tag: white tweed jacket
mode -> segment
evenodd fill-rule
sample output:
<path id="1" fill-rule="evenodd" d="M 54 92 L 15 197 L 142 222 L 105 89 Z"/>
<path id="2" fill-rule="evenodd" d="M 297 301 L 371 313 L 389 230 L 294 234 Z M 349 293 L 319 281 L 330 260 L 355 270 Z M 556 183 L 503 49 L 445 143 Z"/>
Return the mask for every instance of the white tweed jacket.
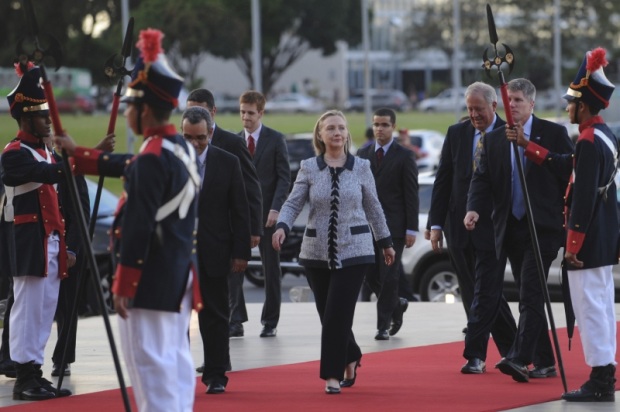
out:
<path id="1" fill-rule="evenodd" d="M 299 257 L 301 266 L 336 269 L 359 264 L 375 263 L 373 235 L 381 248 L 391 247 L 392 242 L 380 202 L 377 197 L 376 188 L 369 161 L 348 154 L 344 167 L 338 168 L 328 167 L 322 155 L 302 161 L 293 189 L 280 211 L 277 228 L 283 228 L 287 234 L 307 201 L 309 205 L 309 215 Z"/>

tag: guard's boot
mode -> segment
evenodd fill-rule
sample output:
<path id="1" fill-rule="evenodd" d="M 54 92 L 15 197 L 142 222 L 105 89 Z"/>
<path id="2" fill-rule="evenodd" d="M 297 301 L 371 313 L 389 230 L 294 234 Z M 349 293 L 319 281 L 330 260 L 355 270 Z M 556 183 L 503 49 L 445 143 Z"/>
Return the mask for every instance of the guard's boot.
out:
<path id="1" fill-rule="evenodd" d="M 615 402 L 615 366 L 611 364 L 605 366 L 593 368 L 588 381 L 582 385 L 580 389 L 569 392 L 562 395 L 562 399 L 571 402 Z"/>
<path id="2" fill-rule="evenodd" d="M 37 380 L 35 366 L 33 362 L 29 362 L 22 364 L 16 363 L 16 368 L 17 378 L 13 390 L 13 399 L 16 400 L 39 401 L 55 398 L 54 392 L 49 391 L 43 387 Z"/>
<path id="3" fill-rule="evenodd" d="M 52 382 L 43 377 L 43 374 L 41 368 L 42 365 L 35 364 L 34 366 L 35 374 L 35 378 L 42 388 L 50 392 L 54 393 L 56 397 L 64 397 L 72 395 L 72 393 L 69 389 L 62 388 L 58 391 Z"/>

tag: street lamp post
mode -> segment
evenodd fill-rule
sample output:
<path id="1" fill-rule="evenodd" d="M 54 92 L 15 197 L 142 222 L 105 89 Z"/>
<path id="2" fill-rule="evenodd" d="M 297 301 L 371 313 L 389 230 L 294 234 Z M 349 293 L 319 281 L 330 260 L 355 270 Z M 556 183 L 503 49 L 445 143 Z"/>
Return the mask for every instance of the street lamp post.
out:
<path id="1" fill-rule="evenodd" d="M 453 39 L 452 68 L 452 75 L 454 92 L 453 94 L 455 119 L 458 120 L 461 115 L 461 102 L 459 102 L 460 96 L 459 92 L 462 86 L 461 77 L 461 66 L 459 58 L 460 42 L 460 28 L 461 24 L 460 19 L 460 9 L 459 0 L 453 0 L 453 18 L 454 22 Z"/>
<path id="2" fill-rule="evenodd" d="M 369 42 L 369 32 L 368 9 L 368 0 L 361 0 L 362 16 L 362 39 L 364 55 L 364 109 L 366 126 L 369 126 L 371 122 L 371 98 L 369 93 L 370 85 L 370 73 L 369 50 L 370 47 Z"/>
<path id="3" fill-rule="evenodd" d="M 252 72 L 254 83 L 254 89 L 259 92 L 262 92 L 263 86 L 262 86 L 261 41 L 261 33 L 260 0 L 251 0 L 252 8 L 252 53 L 253 57 L 252 66 Z"/>

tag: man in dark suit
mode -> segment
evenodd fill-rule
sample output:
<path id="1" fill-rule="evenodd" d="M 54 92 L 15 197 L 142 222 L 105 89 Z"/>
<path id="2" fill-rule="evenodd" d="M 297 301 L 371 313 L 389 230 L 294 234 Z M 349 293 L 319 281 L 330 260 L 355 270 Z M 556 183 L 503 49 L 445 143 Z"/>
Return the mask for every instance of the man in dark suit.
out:
<path id="1" fill-rule="evenodd" d="M 240 114 L 244 129 L 239 135 L 246 141 L 256 169 L 260 183 L 263 203 L 263 213 L 264 235 L 260 238 L 259 247 L 265 279 L 265 301 L 261 317 L 263 327 L 260 337 L 275 337 L 280 314 L 281 298 L 281 273 L 279 253 L 273 249 L 271 241 L 275 228 L 280 208 L 288 196 L 290 185 L 290 171 L 287 148 L 282 134 L 263 125 L 261 121 L 266 101 L 261 93 L 254 91 L 247 91 L 240 96 Z M 242 286 L 239 281 L 234 292 L 231 287 L 231 298 L 236 293 L 242 293 Z M 240 310 L 240 305 L 237 305 L 233 312 Z M 231 317 L 236 318 L 234 312 Z"/>
<path id="2" fill-rule="evenodd" d="M 510 261 L 520 295 L 519 306 L 520 315 L 517 335 L 510 350 L 496 366 L 501 372 L 509 375 L 518 382 L 528 382 L 530 377 L 542 378 L 556 375 L 555 360 L 548 333 L 544 305 L 544 298 L 539 276 L 526 214 L 526 207 L 511 145 L 506 136 L 509 131 L 504 126 L 491 132 L 485 136 L 479 164 L 473 176 L 468 194 L 467 213 L 463 222 L 468 230 L 474 229 L 486 204 L 490 192 L 493 200 L 493 218 L 496 252 L 500 262 L 507 256 Z M 530 198 L 533 222 L 539 243 L 545 278 L 548 274 L 551 262 L 555 259 L 564 239 L 563 220 L 564 192 L 569 175 L 525 161 L 524 172 Z M 508 83 L 509 109 L 516 124 L 522 126 L 526 138 L 553 152 L 560 153 L 572 153 L 573 146 L 564 127 L 538 118 L 533 113 L 536 90 L 533 84 L 525 79 L 514 79 Z M 534 369 L 528 370 L 529 363 L 534 363 Z"/>
<path id="3" fill-rule="evenodd" d="M 249 205 L 250 213 L 251 247 L 256 247 L 263 232 L 263 216 L 261 187 L 251 156 L 244 140 L 236 135 L 219 127 L 214 123 L 213 135 L 209 144 L 222 149 L 236 156 L 240 162 L 246 195 Z M 231 337 L 242 337 L 244 332 L 242 323 L 248 320 L 242 287 L 236 287 L 243 284 L 244 271 L 231 273 L 229 277 L 230 301 L 231 316 L 229 333 Z M 196 89 L 189 94 L 187 100 L 187 107 L 198 106 L 206 108 L 214 121 L 217 110 L 213 94 L 208 89 Z"/>
<path id="4" fill-rule="evenodd" d="M 190 107 L 182 115 L 182 132 L 185 139 L 192 143 L 196 150 L 202 185 L 199 196 L 198 217 L 197 251 L 200 286 L 204 307 L 198 316 L 205 361 L 202 380 L 207 386 L 207 394 L 218 394 L 224 392 L 228 379 L 225 375 L 230 363 L 229 348 L 229 317 L 228 276 L 231 271 L 235 273 L 243 272 L 250 257 L 250 224 L 249 209 L 239 161 L 235 156 L 209 144 L 209 140 L 213 132 L 213 121 L 208 111 L 201 107 Z"/>
<path id="5" fill-rule="evenodd" d="M 592 368 L 589 378 L 580 388 L 563 394 L 562 399 L 571 402 L 615 402 L 616 346 L 616 323 L 612 266 L 618 263 L 618 235 L 619 231 L 615 182 L 619 141 L 598 113 L 608 107 L 615 87 L 607 78 L 603 69 L 607 64 L 606 51 L 599 47 L 587 53 L 577 74 L 563 97 L 568 102 L 566 110 L 571 124 L 579 124 L 579 134 L 574 155 L 559 155 L 523 138 L 522 132 L 518 127 L 510 137 L 524 148 L 527 158 L 538 164 L 556 168 L 564 167 L 573 172 L 566 193 L 566 223 L 567 237 L 564 255 L 572 305 L 578 325 L 586 364 Z"/>
<path id="6" fill-rule="evenodd" d="M 359 150 L 357 155 L 370 161 L 376 185 L 378 197 L 383 209 L 393 242 L 396 262 L 400 262 L 404 247 L 410 248 L 415 242 L 418 229 L 419 200 L 418 195 L 418 172 L 414 153 L 398 144 L 392 136 L 396 126 L 396 114 L 392 109 L 381 108 L 374 112 L 372 126 L 375 138 L 375 143 Z M 398 296 L 399 282 L 399 265 L 387 266 L 377 245 L 375 244 L 376 263 L 367 271 L 366 282 L 377 297 L 377 327 L 376 340 L 388 340 L 400 330 L 403 320 L 403 312 L 407 309 L 408 301 Z"/>
<path id="7" fill-rule="evenodd" d="M 511 347 L 516 331 L 516 325 L 507 302 L 502 293 L 502 284 L 504 277 L 505 259 L 500 262 L 496 256 L 491 215 L 492 207 L 490 195 L 479 211 L 480 217 L 475 231 L 468 232 L 462 224 L 466 212 L 467 196 L 471 178 L 483 141 L 483 136 L 506 123 L 495 112 L 497 104 L 497 95 L 494 88 L 482 82 L 470 84 L 465 93 L 465 98 L 470 118 L 449 127 L 443 146 L 439 166 L 433 187 L 429 216 L 430 240 L 434 251 L 443 251 L 443 232 L 445 231 L 449 256 L 458 278 L 461 295 L 468 321 L 464 355 L 468 362 L 461 369 L 462 373 L 485 373 L 488 340 L 491 332 L 501 355 L 505 356 Z"/>

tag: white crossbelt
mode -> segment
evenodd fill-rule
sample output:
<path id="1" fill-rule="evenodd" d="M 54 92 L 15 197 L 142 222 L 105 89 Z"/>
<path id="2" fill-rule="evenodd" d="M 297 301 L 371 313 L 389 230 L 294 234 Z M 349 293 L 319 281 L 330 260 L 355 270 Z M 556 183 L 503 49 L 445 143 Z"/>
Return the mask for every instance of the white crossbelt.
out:
<path id="1" fill-rule="evenodd" d="M 198 173 L 195 159 L 196 155 L 193 147 L 189 144 L 187 153 L 182 146 L 178 144 L 162 138 L 162 147 L 175 155 L 185 166 L 189 174 L 189 177 L 185 185 L 180 192 L 158 209 L 155 219 L 159 222 L 166 218 L 178 209 L 181 220 L 186 217 L 191 204 L 194 200 L 200 184 L 200 177 Z M 147 146 L 149 141 L 154 138 L 150 137 L 145 141 L 140 148 L 140 152 Z"/>
<path id="2" fill-rule="evenodd" d="M 7 222 L 14 222 L 14 210 L 13 201 L 14 197 L 24 194 L 37 189 L 43 184 L 41 183 L 33 182 L 29 182 L 15 187 L 5 185 L 5 191 L 7 200 L 3 210 L 6 223 Z M 46 157 L 41 156 L 36 150 L 26 145 L 19 145 L 22 147 L 30 151 L 38 162 L 45 162 L 51 165 L 51 159 L 50 152 L 45 148 Z M 56 184 L 53 186 L 56 188 Z"/>
<path id="3" fill-rule="evenodd" d="M 609 137 L 604 133 L 600 130 L 595 128 L 593 133 L 600 138 L 606 145 L 610 150 L 614 158 L 614 163 L 615 167 L 608 182 L 605 186 L 599 187 L 598 190 L 599 194 L 603 194 L 605 197 L 607 191 L 609 187 L 614 181 L 618 166 L 618 154 L 617 145 L 613 143 Z"/>

